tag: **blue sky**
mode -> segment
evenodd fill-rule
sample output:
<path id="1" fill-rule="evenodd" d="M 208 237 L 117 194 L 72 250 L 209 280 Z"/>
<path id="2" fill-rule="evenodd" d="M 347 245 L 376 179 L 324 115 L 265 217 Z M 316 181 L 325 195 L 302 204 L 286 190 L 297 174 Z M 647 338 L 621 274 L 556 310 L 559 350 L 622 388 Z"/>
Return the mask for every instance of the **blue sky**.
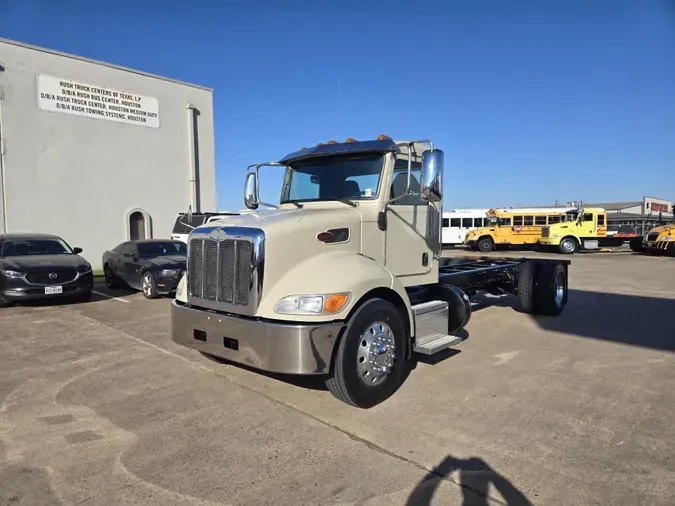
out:
<path id="1" fill-rule="evenodd" d="M 553 204 L 555 200 L 613 201 L 637 200 L 646 195 L 675 200 L 675 0 L 484 1 L 396 2 L 319 1 L 245 2 L 126 0 L 112 2 L 25 0 L 0 0 L 0 36 L 213 87 L 214 91 L 217 181 L 220 209 L 242 209 L 243 170 L 250 163 L 278 159 L 302 146 L 337 138 L 369 139 L 383 133 L 398 139 L 431 138 L 446 152 L 445 208 Z M 263 181 L 263 198 L 276 199 L 278 189 L 270 179 Z"/>

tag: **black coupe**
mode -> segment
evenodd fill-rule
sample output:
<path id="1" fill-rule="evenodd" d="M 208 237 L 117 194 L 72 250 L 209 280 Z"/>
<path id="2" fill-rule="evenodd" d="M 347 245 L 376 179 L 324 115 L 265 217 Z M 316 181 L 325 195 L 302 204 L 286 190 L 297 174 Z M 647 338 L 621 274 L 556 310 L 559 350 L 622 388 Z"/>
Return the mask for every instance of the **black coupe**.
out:
<path id="1" fill-rule="evenodd" d="M 82 248 L 72 248 L 60 237 L 47 234 L 0 234 L 0 306 L 18 301 L 51 298 L 68 298 L 81 301 L 90 299 L 93 285 L 92 266 L 80 255 Z"/>
<path id="2" fill-rule="evenodd" d="M 146 298 L 151 299 L 163 295 L 172 294 L 175 290 L 182 274 L 186 268 L 187 245 L 183 242 L 170 240 L 141 240 L 124 242 L 113 249 L 104 253 L 102 259 L 106 285 L 110 288 L 117 288 L 124 284 L 136 290 L 141 290 Z"/>

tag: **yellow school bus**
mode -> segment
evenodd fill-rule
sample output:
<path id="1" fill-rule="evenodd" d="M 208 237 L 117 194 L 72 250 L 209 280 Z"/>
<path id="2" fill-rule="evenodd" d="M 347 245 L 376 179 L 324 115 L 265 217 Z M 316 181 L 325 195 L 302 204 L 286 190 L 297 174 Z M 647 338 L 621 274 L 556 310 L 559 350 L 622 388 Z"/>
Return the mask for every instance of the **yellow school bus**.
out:
<path id="1" fill-rule="evenodd" d="M 500 246 L 507 246 L 514 245 L 518 246 L 535 245 L 540 241 L 542 227 L 566 221 L 567 214 L 577 212 L 576 208 L 569 207 L 567 208 L 531 208 L 509 209 L 490 209 L 486 214 L 489 226 L 474 230 L 468 233 L 465 240 L 467 245 L 472 249 L 476 249 L 482 252 L 489 252 Z"/>

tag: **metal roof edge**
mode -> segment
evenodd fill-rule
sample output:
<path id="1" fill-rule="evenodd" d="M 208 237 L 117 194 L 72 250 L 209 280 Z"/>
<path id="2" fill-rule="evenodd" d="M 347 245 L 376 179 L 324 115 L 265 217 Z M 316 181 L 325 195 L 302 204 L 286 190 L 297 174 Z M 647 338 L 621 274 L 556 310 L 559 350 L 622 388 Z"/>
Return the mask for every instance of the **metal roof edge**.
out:
<path id="1" fill-rule="evenodd" d="M 4 43 L 27 49 L 48 53 L 54 55 L 73 59 L 95 64 L 131 73 L 164 81 L 191 87 L 199 89 L 213 93 L 213 88 L 208 87 L 159 75 L 146 72 L 102 61 L 92 59 L 55 50 L 29 44 L 0 37 L 0 43 Z"/>

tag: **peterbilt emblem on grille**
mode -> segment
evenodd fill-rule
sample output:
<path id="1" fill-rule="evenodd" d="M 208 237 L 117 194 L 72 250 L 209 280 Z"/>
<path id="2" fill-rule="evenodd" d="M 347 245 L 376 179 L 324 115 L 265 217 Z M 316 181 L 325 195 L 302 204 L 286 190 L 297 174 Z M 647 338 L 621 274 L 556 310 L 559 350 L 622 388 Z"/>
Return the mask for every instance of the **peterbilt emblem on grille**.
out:
<path id="1" fill-rule="evenodd" d="M 49 274 L 49 278 L 52 280 L 53 280 L 57 279 L 58 275 L 58 274 L 53 272 Z"/>
<path id="2" fill-rule="evenodd" d="M 221 229 L 215 229 L 209 234 L 210 239 L 216 242 L 223 242 L 227 237 L 227 235 L 225 231 Z"/>

